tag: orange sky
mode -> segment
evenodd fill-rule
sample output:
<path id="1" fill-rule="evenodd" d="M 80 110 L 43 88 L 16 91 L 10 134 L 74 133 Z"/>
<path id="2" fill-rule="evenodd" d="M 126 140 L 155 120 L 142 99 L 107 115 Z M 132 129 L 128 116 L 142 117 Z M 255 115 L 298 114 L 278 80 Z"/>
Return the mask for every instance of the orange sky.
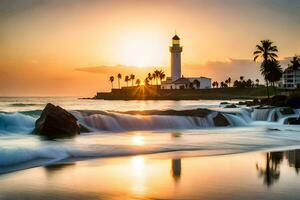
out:
<path id="1" fill-rule="evenodd" d="M 300 54 L 300 39 L 299 12 L 300 2 L 296 0 L 283 1 L 279 0 L 229 0 L 225 2 L 220 0 L 191 0 L 187 1 L 179 0 L 146 1 L 142 0 L 103 1 L 97 0 L 5 0 L 0 2 L 0 96 L 91 96 L 100 90 L 110 90 L 109 75 L 116 75 L 119 71 L 124 75 L 132 72 L 142 79 L 153 66 L 165 67 L 167 73 L 170 59 L 168 50 L 175 28 L 182 41 L 183 49 L 182 60 L 183 72 L 186 76 L 195 75 L 207 76 L 219 81 L 231 76 L 234 80 L 241 75 L 252 78 L 259 77 L 258 64 L 251 61 L 255 45 L 262 39 L 268 38 L 274 41 L 280 50 L 279 55 L 282 60 L 295 54 Z M 286 67 L 285 61 L 282 66 Z"/>

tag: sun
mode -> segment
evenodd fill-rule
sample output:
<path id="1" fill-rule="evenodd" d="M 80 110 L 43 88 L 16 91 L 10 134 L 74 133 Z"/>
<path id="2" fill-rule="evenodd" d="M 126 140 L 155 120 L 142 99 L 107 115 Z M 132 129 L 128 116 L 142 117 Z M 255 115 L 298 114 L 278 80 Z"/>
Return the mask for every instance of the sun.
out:
<path id="1" fill-rule="evenodd" d="M 127 66 L 146 67 L 161 65 L 164 60 L 165 53 L 167 46 L 165 47 L 161 41 L 162 40 L 160 37 L 156 37 L 148 33 L 141 33 L 137 34 L 135 33 L 133 34 L 128 34 L 119 42 L 117 51 L 119 55 L 119 59 L 121 63 Z"/>

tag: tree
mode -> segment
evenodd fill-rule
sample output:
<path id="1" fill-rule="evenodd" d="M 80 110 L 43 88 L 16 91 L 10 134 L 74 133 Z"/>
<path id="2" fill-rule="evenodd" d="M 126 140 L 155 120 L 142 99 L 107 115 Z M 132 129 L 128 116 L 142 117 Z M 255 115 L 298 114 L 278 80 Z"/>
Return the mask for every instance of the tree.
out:
<path id="1" fill-rule="evenodd" d="M 118 81 L 118 86 L 120 90 L 120 79 L 122 79 L 122 75 L 120 73 L 117 75 Z"/>
<path id="2" fill-rule="evenodd" d="M 125 76 L 125 81 L 127 85 L 128 88 L 128 81 L 130 81 L 130 79 L 128 75 Z"/>
<path id="3" fill-rule="evenodd" d="M 149 85 L 149 78 L 147 78 L 149 77 L 145 78 L 144 83 L 145 85 Z"/>
<path id="4" fill-rule="evenodd" d="M 151 85 L 152 85 L 152 80 L 153 78 L 151 73 L 148 73 L 148 78 L 147 76 L 148 80 L 150 80 L 151 81 Z"/>
<path id="5" fill-rule="evenodd" d="M 152 77 L 155 82 L 158 77 L 156 77 L 156 75 L 153 71 L 152 76 Z"/>
<path id="6" fill-rule="evenodd" d="M 137 79 L 136 81 L 136 85 L 140 86 L 140 82 L 141 83 L 140 79 Z"/>
<path id="7" fill-rule="evenodd" d="M 218 89 L 219 85 L 219 84 L 216 80 L 216 86 Z"/>
<path id="8" fill-rule="evenodd" d="M 296 55 L 295 55 L 290 62 L 291 64 L 289 65 L 289 69 L 290 68 L 293 70 L 294 74 L 294 85 L 296 88 L 296 73 L 299 69 L 300 71 L 300 57 L 299 57 Z"/>
<path id="9" fill-rule="evenodd" d="M 162 81 L 163 80 L 164 80 L 166 75 L 165 74 L 161 69 L 159 72 L 159 78 L 161 83 Z"/>
<path id="10" fill-rule="evenodd" d="M 231 77 L 229 77 L 228 80 L 227 78 L 228 84 L 230 88 L 231 81 Z"/>
<path id="11" fill-rule="evenodd" d="M 154 72 L 156 79 L 155 77 L 156 83 L 157 86 L 158 84 L 158 80 L 160 77 L 161 71 L 157 70 L 154 71 Z"/>
<path id="12" fill-rule="evenodd" d="M 133 87 L 133 82 L 135 78 L 135 75 L 133 74 L 130 75 L 130 80 L 132 81 L 132 85 Z"/>
<path id="13" fill-rule="evenodd" d="M 258 88 L 259 84 L 259 79 L 256 79 L 256 85 Z"/>
<path id="14" fill-rule="evenodd" d="M 244 76 L 240 76 L 240 81 L 243 81 L 244 80 Z"/>
<path id="15" fill-rule="evenodd" d="M 194 84 L 196 88 L 199 89 L 200 87 L 200 81 L 196 79 L 193 81 L 193 86 Z"/>
<path id="16" fill-rule="evenodd" d="M 260 58 L 263 60 L 261 64 L 260 70 L 265 79 L 267 88 L 267 91 L 268 99 L 270 95 L 269 96 L 268 82 L 269 82 L 266 76 L 269 74 L 269 71 L 271 67 L 268 65 L 272 64 L 268 61 L 276 60 L 277 56 L 278 57 L 277 53 L 278 51 L 277 46 L 275 46 L 272 44 L 274 43 L 269 40 L 262 40 L 261 42 L 260 40 L 260 45 L 256 45 L 256 51 L 253 52 L 254 57 L 254 61 L 256 61 Z"/>
<path id="17" fill-rule="evenodd" d="M 272 86 L 276 93 L 275 86 L 275 82 L 279 81 L 281 79 L 282 75 L 282 69 L 278 61 L 276 60 L 270 60 L 268 65 L 266 65 L 270 68 L 266 70 L 269 72 L 266 75 L 267 80 L 272 83 L 271 84 Z"/>
<path id="18" fill-rule="evenodd" d="M 109 81 L 111 82 L 112 88 L 113 89 L 114 76 L 110 76 Z"/>

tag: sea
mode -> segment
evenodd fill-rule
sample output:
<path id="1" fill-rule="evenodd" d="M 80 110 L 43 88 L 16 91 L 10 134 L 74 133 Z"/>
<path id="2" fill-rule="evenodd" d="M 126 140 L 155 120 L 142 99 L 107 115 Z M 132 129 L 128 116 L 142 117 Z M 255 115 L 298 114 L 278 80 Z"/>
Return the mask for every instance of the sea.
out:
<path id="1" fill-rule="evenodd" d="M 187 101 L 117 101 L 95 100 L 84 100 L 76 98 L 67 98 L 59 97 L 53 98 L 39 97 L 14 98 L 2 97 L 0 103 L 0 173 L 17 170 L 30 167 L 50 164 L 68 158 L 87 158 L 120 156 L 178 151 L 204 151 L 208 154 L 225 154 L 291 146 L 300 145 L 300 127 L 296 125 L 287 125 L 283 124 L 285 118 L 290 116 L 279 115 L 278 121 L 273 121 L 272 117 L 276 112 L 276 108 L 259 110 L 255 112 L 247 107 L 233 108 L 224 108 L 220 105 L 221 101 L 211 100 Z M 89 128 L 92 132 L 79 135 L 72 139 L 67 139 L 47 141 L 32 133 L 36 121 L 47 103 L 58 105 L 72 113 L 78 120 L 82 124 Z M 122 111 L 158 110 L 192 110 L 198 108 L 206 108 L 225 113 L 231 125 L 227 127 L 215 127 L 211 119 L 183 116 L 141 116 L 118 113 Z M 104 111 L 87 117 L 83 113 L 89 111 Z M 184 140 L 175 140 L 166 133 L 171 133 L 176 139 L 176 135 L 183 135 Z M 300 110 L 295 110 L 295 115 L 300 116 Z M 236 100 L 229 103 L 236 103 Z"/>

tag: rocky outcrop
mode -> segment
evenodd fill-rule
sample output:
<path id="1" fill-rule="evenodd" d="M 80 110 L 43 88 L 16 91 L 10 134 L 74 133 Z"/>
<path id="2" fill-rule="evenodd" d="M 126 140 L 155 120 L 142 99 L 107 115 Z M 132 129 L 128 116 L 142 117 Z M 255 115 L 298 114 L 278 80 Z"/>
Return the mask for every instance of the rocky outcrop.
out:
<path id="1" fill-rule="evenodd" d="M 238 107 L 234 104 L 227 104 L 229 105 L 225 105 L 224 108 L 236 108 Z"/>
<path id="2" fill-rule="evenodd" d="M 300 96 L 290 96 L 292 97 L 288 97 L 285 103 L 285 106 L 297 109 L 300 108 Z"/>
<path id="3" fill-rule="evenodd" d="M 121 113 L 139 115 L 168 115 L 173 116 L 171 115 L 180 116 L 190 116 L 201 117 L 205 117 L 209 114 L 213 112 L 212 111 L 208 109 L 204 109 L 198 108 L 200 109 L 188 110 L 151 110 L 141 111 L 137 111 L 119 112 Z"/>
<path id="4" fill-rule="evenodd" d="M 78 124 L 77 123 L 77 119 L 71 114 L 62 108 L 58 106 L 56 106 L 50 103 L 48 103 L 42 112 L 41 116 L 40 117 L 36 122 L 35 124 L 35 128 L 34 132 L 39 135 L 44 136 L 48 138 L 57 138 L 72 137 L 78 135 L 80 132 L 80 128 Z"/>
<path id="5" fill-rule="evenodd" d="M 279 112 L 283 115 L 291 115 L 295 114 L 294 110 L 292 108 L 286 107 L 282 107 L 284 108 L 279 108 Z"/>
<path id="6" fill-rule="evenodd" d="M 219 113 L 214 117 L 213 118 L 213 119 L 215 126 L 229 126 L 230 124 L 228 120 L 220 113 Z"/>
<path id="7" fill-rule="evenodd" d="M 284 122 L 284 124 L 296 125 L 300 125 L 300 117 L 291 117 L 287 118 Z"/>

